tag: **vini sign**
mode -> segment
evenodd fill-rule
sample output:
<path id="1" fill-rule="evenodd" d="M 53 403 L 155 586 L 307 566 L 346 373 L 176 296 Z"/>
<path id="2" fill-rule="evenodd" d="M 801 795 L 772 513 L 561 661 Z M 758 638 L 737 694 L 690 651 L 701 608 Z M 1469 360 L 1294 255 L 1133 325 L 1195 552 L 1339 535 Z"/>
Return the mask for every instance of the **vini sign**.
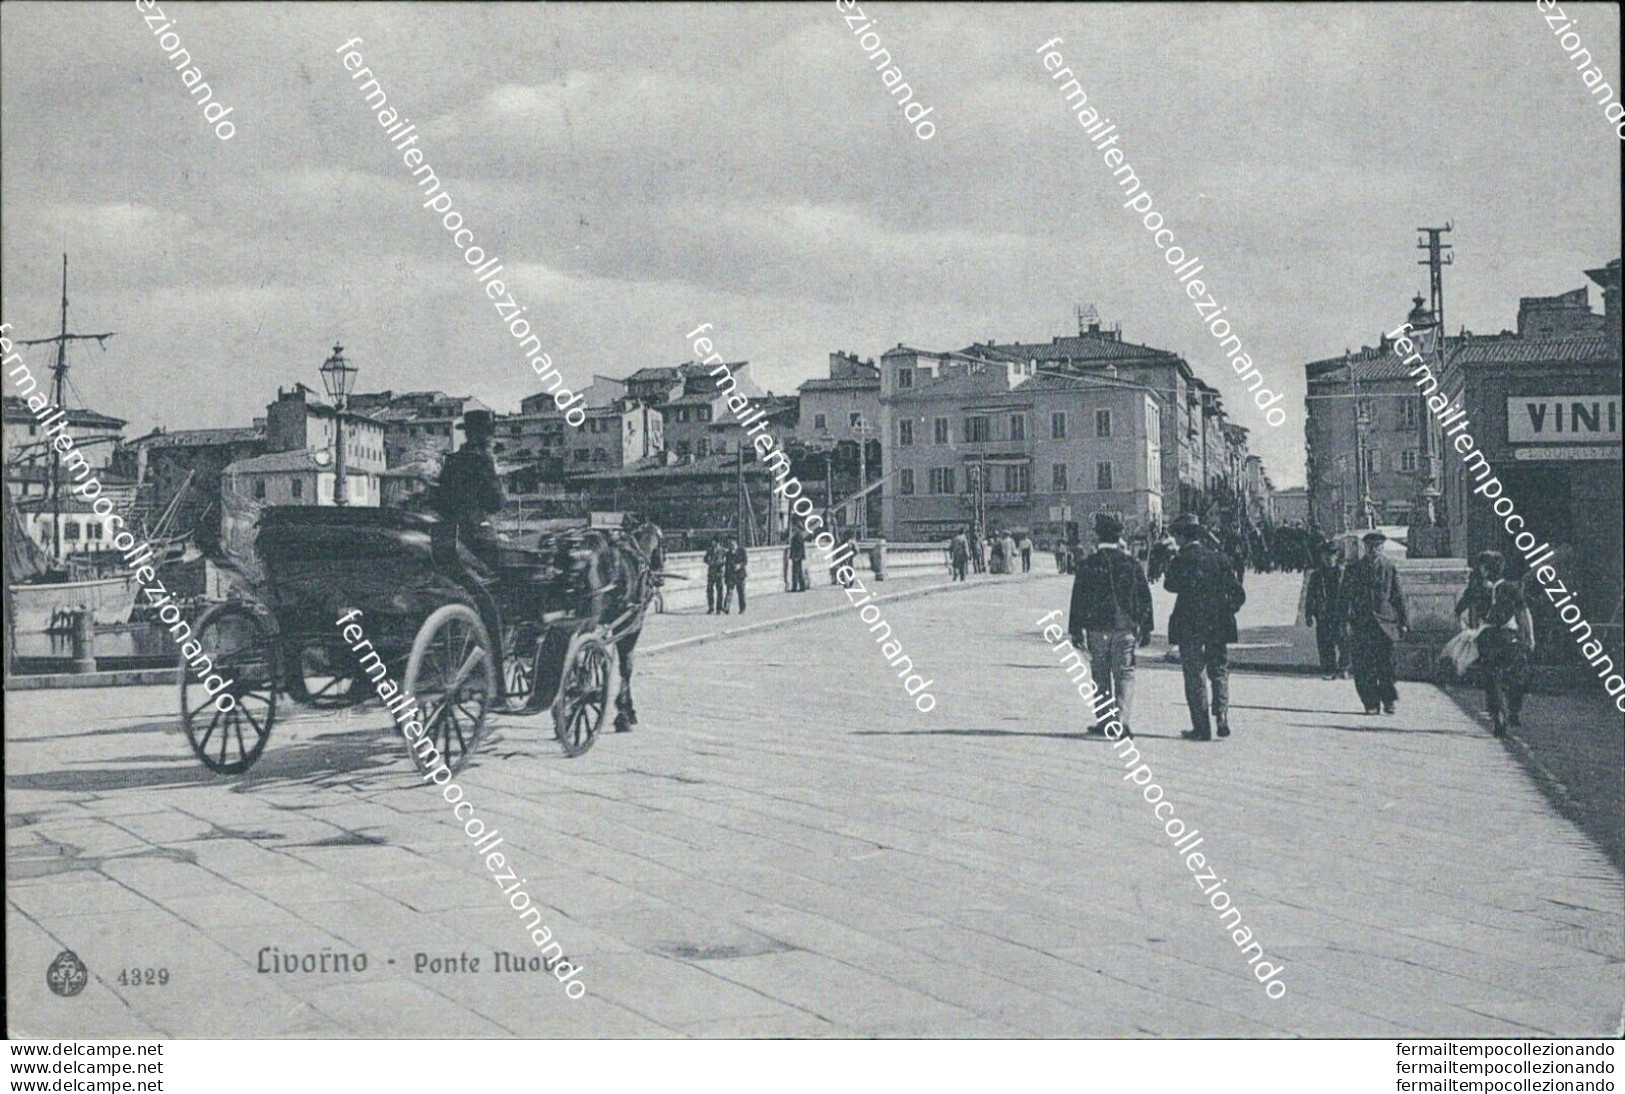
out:
<path id="1" fill-rule="evenodd" d="M 1508 441 L 1514 443 L 1577 444 L 1618 444 L 1621 439 L 1619 394 L 1600 395 L 1530 396 L 1512 396 L 1507 399 Z"/>

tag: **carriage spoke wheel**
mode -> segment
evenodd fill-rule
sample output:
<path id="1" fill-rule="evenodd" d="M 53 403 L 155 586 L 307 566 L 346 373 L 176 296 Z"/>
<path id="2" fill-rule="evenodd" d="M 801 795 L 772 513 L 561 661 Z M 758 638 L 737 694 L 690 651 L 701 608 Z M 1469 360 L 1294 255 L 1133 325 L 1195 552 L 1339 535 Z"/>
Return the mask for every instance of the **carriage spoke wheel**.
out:
<path id="1" fill-rule="evenodd" d="M 262 753 L 275 719 L 277 703 L 277 643 L 268 620 L 247 605 L 232 603 L 213 606 L 199 618 L 193 635 L 212 664 L 212 674 L 226 681 L 226 687 L 211 696 L 184 655 L 179 662 L 179 688 L 182 725 L 195 755 L 216 774 L 240 774 L 252 766 Z"/>
<path id="2" fill-rule="evenodd" d="M 606 647 L 595 639 L 586 639 L 575 647 L 564 670 L 559 692 L 553 708 L 556 735 L 566 756 L 577 757 L 592 747 L 605 721 L 610 701 L 611 665 Z"/>
<path id="3" fill-rule="evenodd" d="M 409 741 L 409 752 L 420 771 L 427 773 L 441 762 L 454 773 L 462 769 L 483 737 L 488 713 L 498 697 L 490 638 L 476 613 L 464 604 L 449 604 L 434 611 L 419 630 L 414 641 L 404 677 L 404 689 L 417 698 L 424 738 L 433 746 L 433 753 L 418 740 Z"/>
<path id="4" fill-rule="evenodd" d="M 503 649 L 503 691 L 504 709 L 510 713 L 529 712 L 534 696 L 537 682 L 536 662 L 537 648 L 536 635 L 531 627 L 520 625 L 509 625 L 505 631 Z"/>

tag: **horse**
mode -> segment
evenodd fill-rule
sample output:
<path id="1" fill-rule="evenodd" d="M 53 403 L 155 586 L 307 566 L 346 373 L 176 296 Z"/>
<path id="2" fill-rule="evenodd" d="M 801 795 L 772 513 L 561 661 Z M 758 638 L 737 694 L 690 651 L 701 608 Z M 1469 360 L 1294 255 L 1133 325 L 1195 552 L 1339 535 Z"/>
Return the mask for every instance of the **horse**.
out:
<path id="1" fill-rule="evenodd" d="M 581 534 L 579 549 L 585 553 L 588 594 L 591 598 L 593 618 L 606 624 L 614 635 L 619 672 L 615 725 L 616 732 L 630 732 L 638 723 L 631 685 L 637 644 L 647 611 L 663 578 L 663 531 L 653 522 L 640 522 L 620 529 L 590 529 Z"/>

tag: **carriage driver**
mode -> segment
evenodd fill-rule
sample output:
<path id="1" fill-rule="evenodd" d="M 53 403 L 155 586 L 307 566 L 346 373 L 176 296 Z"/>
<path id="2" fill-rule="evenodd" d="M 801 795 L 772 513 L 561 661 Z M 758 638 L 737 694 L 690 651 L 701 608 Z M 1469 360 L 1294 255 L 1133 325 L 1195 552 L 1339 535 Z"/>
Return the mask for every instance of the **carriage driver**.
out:
<path id="1" fill-rule="evenodd" d="M 443 519 L 456 525 L 459 539 L 479 560 L 494 570 L 498 560 L 499 540 L 488 519 L 504 505 L 503 492 L 488 445 L 494 430 L 493 413 L 487 410 L 468 410 L 457 427 L 468 435 L 463 446 L 444 460 L 436 496 L 436 509 Z"/>

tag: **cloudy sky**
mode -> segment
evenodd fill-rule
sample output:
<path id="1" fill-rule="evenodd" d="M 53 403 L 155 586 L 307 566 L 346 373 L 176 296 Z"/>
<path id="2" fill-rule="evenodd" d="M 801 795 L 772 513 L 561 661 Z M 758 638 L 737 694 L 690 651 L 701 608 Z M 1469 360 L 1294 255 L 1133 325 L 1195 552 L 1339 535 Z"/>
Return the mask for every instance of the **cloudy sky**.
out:
<path id="1" fill-rule="evenodd" d="M 1090 302 L 1130 340 L 1177 351 L 1220 390 L 1280 484 L 1302 483 L 1302 364 L 1374 341 L 1426 283 L 1412 229 L 1453 219 L 1457 264 L 1446 275 L 1450 325 L 1491 332 L 1513 325 L 1519 295 L 1558 293 L 1587 282 L 1580 270 L 1620 255 L 1620 143 L 1533 4 L 1163 6 L 860 5 L 938 127 L 930 141 L 916 139 L 835 5 L 224 5 L 160 3 L 238 128 L 229 143 L 215 139 L 134 3 L 0 5 L 3 315 L 23 338 L 55 333 L 60 252 L 72 256 L 72 328 L 119 332 L 106 351 L 79 349 L 73 378 L 88 405 L 130 419 L 134 430 L 247 424 L 283 384 L 311 383 L 335 339 L 342 339 L 367 389 L 446 389 L 508 408 L 536 389 L 524 360 L 363 102 L 335 50 L 352 36 L 472 227 L 572 384 L 690 357 L 683 333 L 706 321 L 722 354 L 754 362 L 763 385 L 782 392 L 822 370 L 831 349 L 876 356 L 897 343 L 947 349 L 982 340 L 1045 340 L 1074 328 L 1073 305 Z M 1273 386 L 1287 389 L 1288 425 L 1272 430 L 1236 391 L 1226 364 L 1036 58 L 1053 36 L 1094 102 L 1120 126 L 1122 148 Z M 1613 86 L 1620 87 L 1617 8 L 1565 3 Z"/>

